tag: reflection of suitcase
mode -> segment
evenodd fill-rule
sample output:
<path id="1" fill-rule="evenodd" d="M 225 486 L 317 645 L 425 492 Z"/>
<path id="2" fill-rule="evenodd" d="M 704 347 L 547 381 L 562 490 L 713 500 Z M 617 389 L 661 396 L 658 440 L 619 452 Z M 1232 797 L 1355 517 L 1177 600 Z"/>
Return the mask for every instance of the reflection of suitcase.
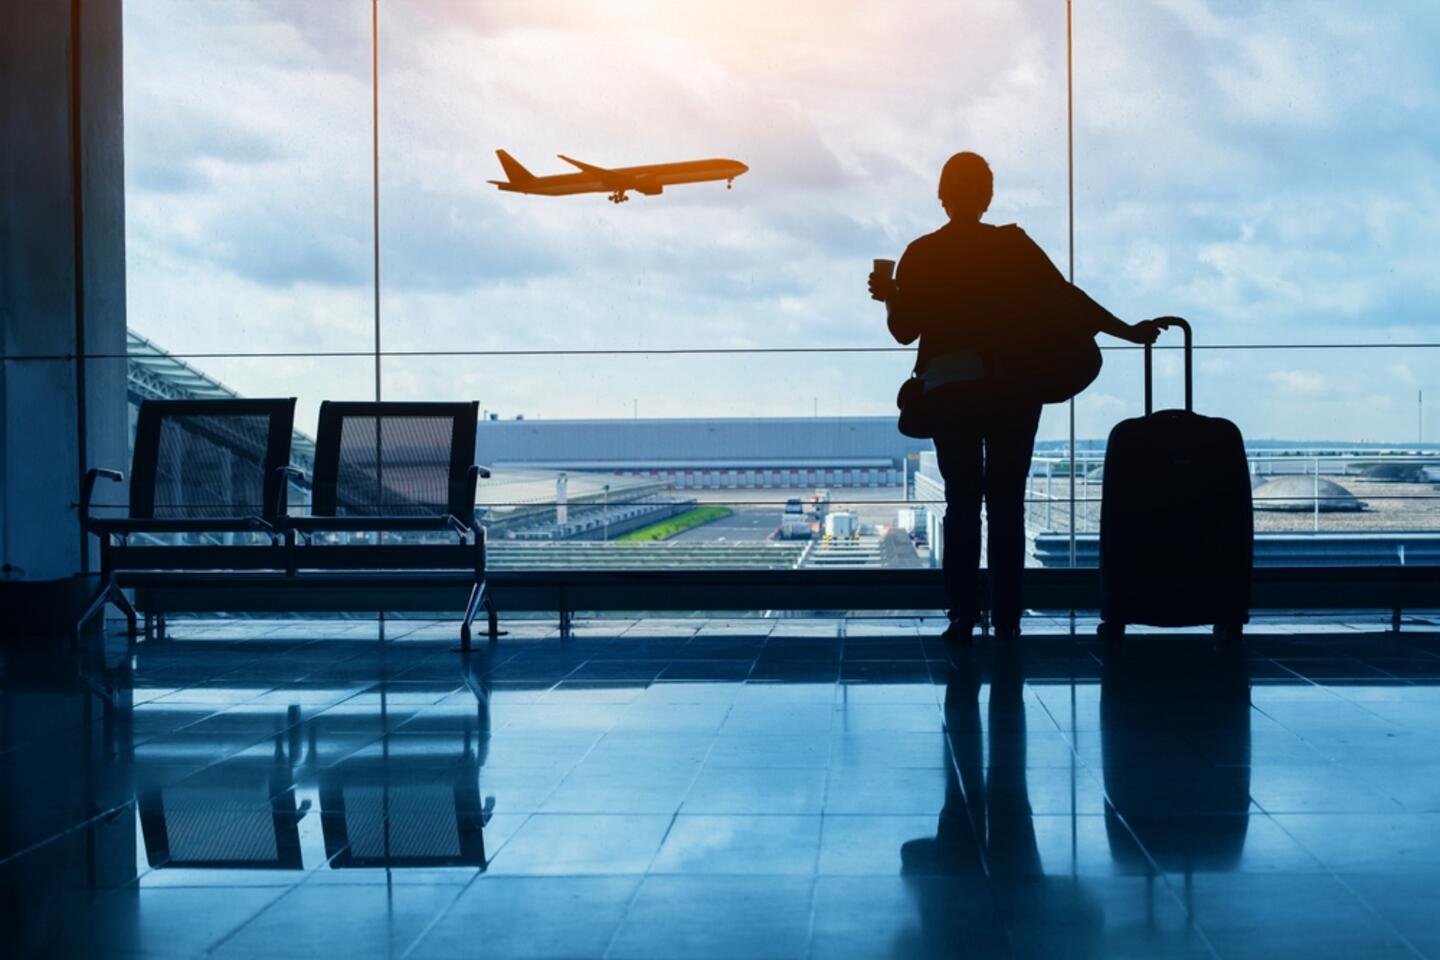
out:
<path id="1" fill-rule="evenodd" d="M 1112 857 L 1126 872 L 1155 870 L 1179 875 L 1238 869 L 1248 830 L 1251 781 L 1251 703 L 1246 656 L 1238 645 L 1228 644 L 1217 650 L 1188 645 L 1113 647 L 1104 656 L 1099 708 L 1105 796 L 1104 821 Z"/>
<path id="2" fill-rule="evenodd" d="M 1189 324 L 1178 318 L 1161 318 L 1161 327 L 1180 326 L 1185 336 L 1185 409 L 1152 412 L 1152 351 L 1145 348 L 1145 416 L 1121 421 L 1110 433 L 1105 457 L 1100 533 L 1100 562 L 1102 593 L 1102 633 L 1118 639 L 1130 623 L 1169 626 L 1215 624 L 1217 634 L 1239 634 L 1248 618 L 1253 546 L 1253 521 L 1248 468 L 1241 433 L 1231 421 L 1194 414 L 1192 407 L 1192 338 Z"/>

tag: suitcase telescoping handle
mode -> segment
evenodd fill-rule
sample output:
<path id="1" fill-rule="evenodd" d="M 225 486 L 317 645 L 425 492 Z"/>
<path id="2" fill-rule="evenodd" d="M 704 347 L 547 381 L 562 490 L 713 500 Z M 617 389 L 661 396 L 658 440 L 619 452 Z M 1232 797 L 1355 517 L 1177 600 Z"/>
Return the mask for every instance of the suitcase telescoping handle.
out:
<path id="1" fill-rule="evenodd" d="M 1151 322 L 1162 330 L 1178 326 L 1184 334 L 1184 384 L 1185 410 L 1189 413 L 1193 408 L 1192 366 L 1193 341 L 1191 325 L 1181 317 L 1165 316 L 1154 318 Z M 1152 411 L 1153 386 L 1152 381 L 1152 346 L 1147 342 L 1144 346 L 1144 376 L 1145 414 L 1149 415 Z"/>

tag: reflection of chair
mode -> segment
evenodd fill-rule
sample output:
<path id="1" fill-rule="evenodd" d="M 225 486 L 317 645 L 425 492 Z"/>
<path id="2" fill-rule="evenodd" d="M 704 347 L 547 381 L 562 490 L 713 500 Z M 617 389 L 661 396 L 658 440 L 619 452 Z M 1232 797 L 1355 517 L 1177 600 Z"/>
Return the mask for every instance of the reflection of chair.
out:
<path id="1" fill-rule="evenodd" d="M 1130 867 L 1147 865 L 1147 851 L 1162 870 L 1185 873 L 1234 869 L 1238 865 L 1248 829 L 1250 774 L 1250 707 L 1247 668 L 1239 649 L 1193 649 L 1170 643 L 1148 647 L 1137 644 L 1108 651 L 1102 676 L 1101 712 L 1106 831 L 1114 860 Z"/>
<path id="2" fill-rule="evenodd" d="M 184 784 L 140 791 L 137 798 L 148 864 L 157 868 L 302 869 L 298 824 L 304 809 L 297 810 L 295 793 L 283 766 L 277 766 L 267 778 L 244 784 Z"/>
<path id="3" fill-rule="evenodd" d="M 147 400 L 140 405 L 132 463 L 128 517 L 99 519 L 89 513 L 95 483 L 101 476 L 118 482 L 124 478 L 118 470 L 95 468 L 88 472 L 82 490 L 80 515 L 84 528 L 100 539 L 101 586 L 77 624 L 77 633 L 111 601 L 124 612 L 134 633 L 137 615 L 115 581 L 117 571 L 284 568 L 285 553 L 282 547 L 231 545 L 216 540 L 212 535 L 257 532 L 279 538 L 278 519 L 284 513 L 295 399 Z M 179 535 L 210 538 L 208 543 L 181 545 L 156 541 Z M 131 538 L 146 538 L 148 542 L 129 542 Z"/>
<path id="4" fill-rule="evenodd" d="M 462 642 L 468 648 L 472 621 L 482 608 L 487 612 L 491 637 L 498 635 L 496 612 L 485 581 L 485 531 L 473 518 L 476 480 L 490 473 L 474 463 L 478 402 L 326 402 L 321 405 L 316 445 L 311 515 L 288 517 L 288 525 L 309 539 L 316 534 L 445 532 L 458 536 L 460 544 L 314 544 L 295 551 L 295 566 L 323 570 L 425 570 L 461 568 L 474 571 L 471 591 L 461 628 Z"/>
<path id="5" fill-rule="evenodd" d="M 483 766 L 488 758 L 491 736 L 491 718 L 490 711 L 492 688 L 491 664 L 488 651 L 483 648 L 463 659 L 461 673 L 466 685 L 477 701 L 476 761 L 479 766 Z"/>
<path id="6" fill-rule="evenodd" d="M 482 803 L 479 790 L 479 762 L 467 738 L 466 748 L 459 759 L 442 755 L 371 757 L 348 761 L 323 773 L 320 783 L 321 816 L 327 857 L 332 868 L 391 867 L 486 866 L 483 829 L 490 816 L 493 800 Z"/>

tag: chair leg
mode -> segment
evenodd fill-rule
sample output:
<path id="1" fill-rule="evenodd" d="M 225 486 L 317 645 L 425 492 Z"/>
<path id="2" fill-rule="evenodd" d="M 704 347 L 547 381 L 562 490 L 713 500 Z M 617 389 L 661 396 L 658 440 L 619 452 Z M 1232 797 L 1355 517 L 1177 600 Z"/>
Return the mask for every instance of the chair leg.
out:
<path id="1" fill-rule="evenodd" d="M 499 629 L 498 622 L 498 615 L 492 594 L 487 588 L 483 605 L 487 614 L 489 639 L 493 641 L 508 634 L 508 631 Z"/>
<path id="2" fill-rule="evenodd" d="M 78 649 L 80 638 L 87 624 L 98 614 L 103 611 L 111 596 L 113 585 L 108 578 L 93 597 L 76 623 L 71 645 L 72 650 Z"/>
<path id="3" fill-rule="evenodd" d="M 471 626 L 477 614 L 485 600 L 485 587 L 483 582 L 478 581 L 473 584 L 461 626 L 461 641 L 460 652 L 467 653 L 471 652 Z"/>
<path id="4" fill-rule="evenodd" d="M 112 599 L 115 604 L 125 616 L 127 621 L 127 634 L 133 638 L 139 634 L 138 624 L 139 620 L 137 612 L 130 600 L 118 586 L 113 586 L 112 591 Z"/>

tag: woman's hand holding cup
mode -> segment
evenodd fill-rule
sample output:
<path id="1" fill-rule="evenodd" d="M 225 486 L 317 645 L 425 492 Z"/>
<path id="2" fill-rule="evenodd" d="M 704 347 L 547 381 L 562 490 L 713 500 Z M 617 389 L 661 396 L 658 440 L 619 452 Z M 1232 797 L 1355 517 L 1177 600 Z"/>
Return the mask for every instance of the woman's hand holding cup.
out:
<path id="1" fill-rule="evenodd" d="M 896 290 L 896 285 L 894 279 L 895 261 L 888 259 L 874 259 L 873 268 L 869 278 L 869 291 L 872 299 L 882 302 L 886 302 L 892 298 Z"/>

